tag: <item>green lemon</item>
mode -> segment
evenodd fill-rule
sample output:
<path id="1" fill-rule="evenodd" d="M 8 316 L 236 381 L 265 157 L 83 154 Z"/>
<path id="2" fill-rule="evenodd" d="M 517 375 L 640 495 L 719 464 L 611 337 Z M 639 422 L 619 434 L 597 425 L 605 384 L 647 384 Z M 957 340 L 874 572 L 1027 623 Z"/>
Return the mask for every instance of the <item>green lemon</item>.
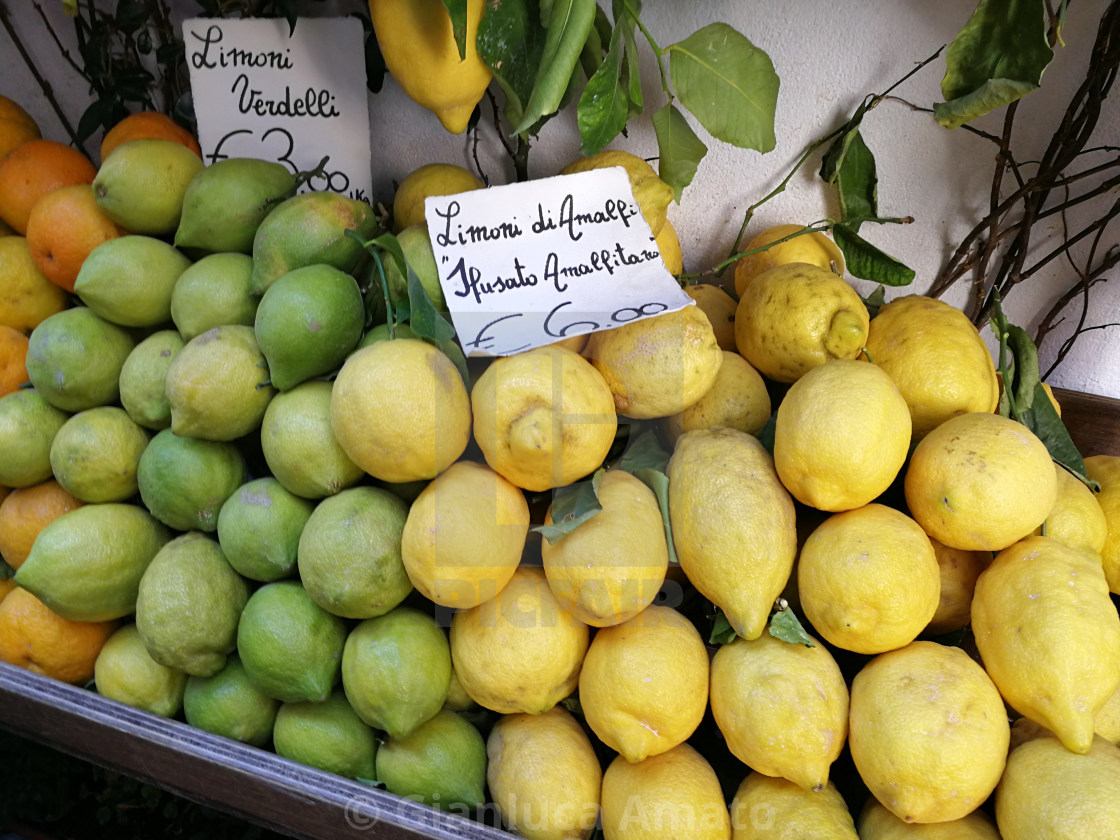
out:
<path id="1" fill-rule="evenodd" d="M 275 392 L 269 383 L 267 364 L 259 348 L 252 328 L 241 325 L 225 325 L 213 328 L 191 339 L 173 360 L 166 377 L 166 391 L 171 410 L 171 429 L 178 435 L 218 441 L 228 441 L 245 435 L 259 428 L 266 409 Z"/>
<path id="2" fill-rule="evenodd" d="M 0 485 L 11 488 L 24 487 L 40 483 L 51 478 L 50 450 L 55 436 L 69 417 L 67 413 L 52 405 L 34 388 L 14 391 L 0 398 L 0 450 L 5 454 L 0 460 Z"/>
<path id="3" fill-rule="evenodd" d="M 189 532 L 169 541 L 155 556 L 141 579 L 136 606 L 136 625 L 150 654 L 157 662 L 193 675 L 210 676 L 221 670 L 229 653 L 235 649 L 238 620 L 249 595 L 247 583 L 229 564 L 217 543 L 199 532 Z"/>
<path id="4" fill-rule="evenodd" d="M 218 516 L 217 533 L 223 551 L 231 566 L 246 577 L 256 581 L 269 582 L 289 577 L 295 572 L 300 536 L 314 508 L 312 503 L 291 493 L 274 477 L 268 476 L 244 483 L 222 506 Z"/>
<path id="5" fill-rule="evenodd" d="M 314 602 L 297 581 L 282 581 L 264 585 L 252 594 L 242 613 L 237 632 L 237 648 L 243 664 L 252 681 L 264 693 L 284 702 L 321 702 L 328 697 L 340 674 L 342 652 L 346 637 L 346 626 L 342 619 L 324 610 Z"/>
<path id="6" fill-rule="evenodd" d="M 30 334 L 26 362 L 30 382 L 49 403 L 63 410 L 73 412 L 116 402 L 119 396 L 119 376 L 125 360 L 134 347 L 134 340 L 124 329 L 103 319 L 87 307 L 74 307 L 57 313 L 42 321 Z"/>
<path id="7" fill-rule="evenodd" d="M 141 499 L 154 516 L 169 527 L 183 531 L 193 530 L 216 531 L 219 509 L 246 479 L 246 464 L 240 452 L 232 443 L 182 437 L 165 428 L 152 438 L 140 459 L 137 471 L 138 485 Z"/>
<path id="8" fill-rule="evenodd" d="M 175 244 L 180 247 L 196 248 L 212 252 L 233 252 L 250 254 L 256 229 L 273 207 L 273 202 L 293 190 L 295 180 L 290 170 L 280 163 L 250 158 L 231 158 L 217 161 L 195 175 L 188 185 L 183 198 L 182 214 L 175 236 Z"/>
<path id="9" fill-rule="evenodd" d="M 390 739 L 378 752 L 376 759 L 376 777 L 390 792 L 447 810 L 477 807 L 485 801 L 483 792 L 486 770 L 486 747 L 481 735 L 475 727 L 455 712 L 442 710 L 407 737 Z"/>
<path id="10" fill-rule="evenodd" d="M 277 714 L 273 734 L 275 752 L 281 756 L 329 772 L 350 778 L 370 780 L 375 779 L 375 757 L 377 749 L 377 740 L 374 730 L 359 718 L 340 689 L 335 691 L 323 702 L 284 703 Z"/>
<path id="11" fill-rule="evenodd" d="M 106 215 L 120 226 L 134 233 L 160 236 L 174 233 L 179 224 L 186 190 L 193 179 L 204 167 L 203 161 L 194 151 L 177 142 L 165 139 L 143 138 L 122 143 L 103 160 L 93 183 L 97 204 Z"/>
<path id="12" fill-rule="evenodd" d="M 405 227 L 397 235 L 397 239 L 403 251 L 409 267 L 415 272 L 433 304 L 437 309 L 447 311 L 445 297 L 440 284 L 436 262 L 426 222 Z M 393 304 L 409 303 L 408 283 L 407 275 L 401 272 L 395 259 L 389 257 L 383 259 L 390 298 Z"/>
<path id="13" fill-rule="evenodd" d="M 186 342 L 176 330 L 163 330 L 152 334 L 135 346 L 124 362 L 119 377 L 120 401 L 123 408 L 136 423 L 150 429 L 157 430 L 168 428 L 171 422 L 171 412 L 165 389 L 167 372 L 172 362 Z"/>
<path id="14" fill-rule="evenodd" d="M 105 241 L 93 249 L 83 262 L 74 285 L 74 291 L 89 308 L 108 321 L 124 326 L 137 327 L 151 327 L 167 322 L 171 317 L 172 292 L 180 276 L 190 265 L 190 260 L 172 246 L 159 239 L 138 235 L 127 235 Z"/>
<path id="15" fill-rule="evenodd" d="M 103 503 L 76 508 L 48 524 L 38 535 L 27 558 L 16 573 L 16 583 L 34 594 L 49 608 L 63 617 L 75 621 L 103 621 L 122 617 L 134 612 L 141 578 L 149 564 L 170 537 L 168 530 L 141 506 L 119 503 Z"/>
<path id="16" fill-rule="evenodd" d="M 320 499 L 334 494 L 357 483 L 366 475 L 346 454 L 335 437 L 330 423 L 330 404 L 333 387 L 331 382 L 312 380 L 275 396 L 266 410 L 261 427 L 261 448 L 269 470 L 289 492 L 310 499 Z"/>
<path id="17" fill-rule="evenodd" d="M 131 419 L 124 409 L 114 406 L 103 406 L 76 413 L 60 428 L 51 445 L 50 458 L 53 474 L 60 485 L 75 497 L 88 503 L 125 501 L 138 491 L 136 473 L 140 458 L 148 443 L 148 433 Z"/>
<path id="18" fill-rule="evenodd" d="M 401 554 L 401 539 L 409 506 L 390 491 L 374 487 L 354 487 L 319 502 L 299 537 L 298 562 L 300 578 L 311 597 L 328 611 L 345 618 L 367 619 L 385 614 L 398 605 L 412 590 L 412 584 L 405 570 Z"/>
<path id="19" fill-rule="evenodd" d="M 431 617 L 413 608 L 399 607 L 384 615 L 363 621 L 349 633 L 342 657 L 342 683 L 348 699 L 364 721 L 396 738 L 407 736 L 444 707 L 450 683 L 451 665 L 450 650 L 446 635 Z"/>
<path id="20" fill-rule="evenodd" d="M 253 684 L 236 654 L 231 654 L 221 670 L 209 677 L 191 676 L 187 680 L 183 703 L 183 711 L 188 724 L 208 732 L 255 746 L 264 746 L 271 737 L 274 723 L 280 702 L 264 694 Z"/>
<path id="21" fill-rule="evenodd" d="M 366 331 L 359 344 L 359 348 L 365 347 L 371 344 L 393 338 L 401 339 L 408 338 L 419 338 L 409 324 L 405 323 L 395 324 L 391 336 L 389 325 L 384 323 L 373 327 Z"/>
<path id="22" fill-rule="evenodd" d="M 172 291 L 170 307 L 170 316 L 184 339 L 189 340 L 214 327 L 232 324 L 252 326 L 258 301 L 250 292 L 252 258 L 242 253 L 217 253 L 203 257 L 184 271 Z"/>
<path id="23" fill-rule="evenodd" d="M 254 327 L 257 340 L 267 361 L 273 385 L 282 392 L 304 381 L 329 372 L 339 367 L 361 338 L 365 315 L 361 294 L 354 277 L 328 265 L 311 265 L 292 270 L 276 279 L 264 293 L 257 308 Z"/>
<path id="24" fill-rule="evenodd" d="M 128 625 L 115 631 L 102 648 L 96 660 L 94 679 L 98 693 L 110 699 L 166 717 L 174 717 L 181 708 L 187 680 L 186 674 L 158 663 L 151 658 L 135 626 Z"/>

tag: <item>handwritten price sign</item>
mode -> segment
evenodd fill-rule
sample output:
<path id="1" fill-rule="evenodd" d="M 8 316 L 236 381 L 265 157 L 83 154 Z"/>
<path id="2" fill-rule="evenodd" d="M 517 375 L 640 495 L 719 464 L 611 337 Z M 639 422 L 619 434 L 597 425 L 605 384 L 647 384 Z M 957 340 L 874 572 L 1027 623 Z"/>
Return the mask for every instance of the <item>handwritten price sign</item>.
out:
<path id="1" fill-rule="evenodd" d="M 625 169 L 617 167 L 426 199 L 425 211 L 442 287 L 460 341 L 467 355 L 508 355 L 570 337 L 617 326 L 681 308 L 692 303 L 663 264 L 658 247 L 633 195 Z"/>
<path id="2" fill-rule="evenodd" d="M 298 18 L 294 32 L 283 19 L 222 20 L 201 18 L 185 20 L 183 30 L 201 149 L 207 164 L 229 158 L 256 158 L 280 162 L 295 172 L 314 169 L 325 155 L 330 157 L 324 174 L 308 183 L 308 189 L 332 191 L 368 202 L 372 190 L 368 103 L 364 75 L 353 73 L 353 67 L 364 67 L 363 29 L 357 18 Z"/>

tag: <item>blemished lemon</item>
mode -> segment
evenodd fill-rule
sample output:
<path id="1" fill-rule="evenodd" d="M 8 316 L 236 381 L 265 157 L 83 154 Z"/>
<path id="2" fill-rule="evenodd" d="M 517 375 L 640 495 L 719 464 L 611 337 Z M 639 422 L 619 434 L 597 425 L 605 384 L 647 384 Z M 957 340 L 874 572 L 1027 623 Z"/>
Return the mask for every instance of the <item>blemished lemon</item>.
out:
<path id="1" fill-rule="evenodd" d="M 810 369 L 832 359 L 855 359 L 865 345 L 868 332 L 869 316 L 865 305 L 851 286 L 828 269 L 805 263 L 789 263 L 774 267 L 759 275 L 745 289 L 736 309 L 735 330 L 737 350 L 763 375 L 778 382 L 793 382 Z"/>
<path id="2" fill-rule="evenodd" d="M 518 714 L 504 716 L 493 726 L 487 739 L 487 781 L 492 799 L 500 811 L 504 824 L 527 840 L 582 840 L 590 835 L 598 818 L 602 771 L 590 740 L 574 717 L 561 706 L 538 715 Z"/>
<path id="3" fill-rule="evenodd" d="M 666 219 L 655 239 L 664 264 L 667 270 L 675 276 L 680 275 L 683 271 L 683 257 L 679 238 L 674 226 Z"/>
<path id="4" fill-rule="evenodd" d="M 668 551 L 659 503 L 653 492 L 637 478 L 623 470 L 609 470 L 602 476 L 597 494 L 602 510 L 554 543 L 545 538 L 541 544 L 543 566 L 550 587 L 562 605 L 587 624 L 598 627 L 618 624 L 638 614 L 653 601 L 665 579 L 668 563 Z M 553 522 L 550 510 L 545 519 L 546 525 Z"/>
<path id="5" fill-rule="evenodd" d="M 937 610 L 925 629 L 928 634 L 941 634 L 958 630 L 969 623 L 971 616 L 971 605 L 976 582 L 980 574 L 990 564 L 992 557 L 990 552 L 951 548 L 930 537 L 939 568 L 941 585 Z"/>
<path id="6" fill-rule="evenodd" d="M 899 648 L 914 640 L 933 618 L 939 602 L 940 574 L 932 543 L 916 522 L 901 512 L 877 503 L 830 516 L 810 534 L 802 547 L 797 566 L 799 598 L 807 619 L 830 644 L 859 653 L 872 654 Z"/>
<path id="7" fill-rule="evenodd" d="M 1028 535 L 1042 524 L 1054 505 L 1057 494 L 1056 468 L 1045 445 L 1023 424 L 991 413 L 969 413 L 948 419 L 923 438 L 915 448 L 905 474 L 904 487 L 906 502 L 912 516 L 929 535 L 950 546 L 961 549 L 999 551 Z"/>
<path id="8" fill-rule="evenodd" d="M 559 174 L 564 175 L 604 168 L 620 166 L 625 169 L 630 180 L 631 190 L 654 237 L 659 235 L 666 221 L 668 207 L 674 197 L 674 189 L 662 180 L 650 164 L 629 152 L 611 149 L 602 151 L 594 155 L 577 159 L 563 168 Z"/>
<path id="9" fill-rule="evenodd" d="M 757 638 L 765 629 L 773 603 L 786 585 L 798 550 L 793 499 L 778 478 L 771 458 L 757 438 L 731 428 L 687 431 L 678 439 L 668 467 L 670 515 L 674 544 L 682 571 L 701 594 L 720 607 L 737 633 L 747 639 Z"/>
<path id="10" fill-rule="evenodd" d="M 774 462 L 778 475 L 791 494 L 803 504 L 830 512 L 849 510 L 868 504 L 888 489 L 906 461 L 910 440 L 910 416 L 905 402 L 889 376 L 876 366 L 853 360 L 830 360 L 806 372 L 791 386 L 778 407 L 774 435 Z"/>
<path id="11" fill-rule="evenodd" d="M 330 406 L 331 427 L 339 444 L 353 462 L 374 477 L 387 482 L 404 482 L 434 478 L 458 459 L 468 444 L 471 427 L 471 408 L 467 390 L 454 364 L 434 346 L 414 338 L 373 343 L 349 355 L 334 382 Z"/>
<path id="12" fill-rule="evenodd" d="M 1110 598 L 1102 567 L 1094 556 L 1068 547 L 1050 538 L 1038 536 L 1022 540 L 1001 552 L 978 578 L 972 604 L 972 626 L 976 644 L 989 674 L 1010 707 L 1053 731 L 1070 751 L 1086 753 L 1092 744 L 1095 714 L 1120 686 L 1120 618 Z"/>
<path id="13" fill-rule="evenodd" d="M 1047 734 L 1016 747 L 1008 757 L 1005 771 L 996 792 L 995 812 L 1001 840 L 1039 840 L 1045 838 L 1116 837 L 1120 832 L 1120 797 L 1115 796 L 1120 787 L 1120 748 L 1099 736 L 1092 740 L 1090 747 L 1083 756 L 1067 750 L 1057 738 Z"/>
<path id="14" fill-rule="evenodd" d="M 684 287 L 685 293 L 692 298 L 708 318 L 720 349 L 726 351 L 737 352 L 734 329 L 734 320 L 737 301 L 719 286 L 707 283 L 698 283 Z"/>
<path id="15" fill-rule="evenodd" d="M 912 418 L 914 439 L 920 439 L 942 422 L 958 414 L 995 411 L 998 402 L 999 381 L 992 356 L 977 329 L 962 311 L 942 301 L 919 295 L 909 295 L 893 300 L 879 309 L 869 326 L 866 348 L 872 362 L 883 369 L 897 385 L 909 408 Z"/>
<path id="16" fill-rule="evenodd" d="M 217 536 L 225 557 L 236 571 L 250 580 L 269 582 L 290 577 L 297 569 L 299 538 L 315 506 L 308 500 L 291 493 L 273 476 L 265 476 L 242 484 L 223 504 L 218 515 Z"/>
<path id="17" fill-rule="evenodd" d="M 179 224 L 186 190 L 194 176 L 205 169 L 203 161 L 193 150 L 175 141 L 161 138 L 142 138 L 121 143 L 102 162 L 93 181 L 93 187 L 97 203 L 103 213 L 119 225 L 132 233 L 159 236 L 174 234 Z"/>
<path id="18" fill-rule="evenodd" d="M 169 427 L 171 423 L 171 412 L 165 389 L 167 371 L 175 357 L 186 343 L 177 331 L 168 329 L 155 332 L 136 345 L 126 358 L 119 375 L 120 404 L 137 424 L 156 431 Z"/>
<path id="19" fill-rule="evenodd" d="M 609 387 L 618 413 L 636 419 L 665 417 L 682 411 L 700 399 L 713 385 L 724 358 L 708 318 L 698 306 L 690 305 L 681 309 L 592 334 L 583 353 L 601 373 Z"/>
<path id="20" fill-rule="evenodd" d="M 757 434 L 765 425 L 771 414 L 771 402 L 764 379 L 751 365 L 736 352 L 724 350 L 722 363 L 714 383 L 704 396 L 680 413 L 667 417 L 664 422 L 665 434 L 673 442 L 685 431 L 718 427 L 733 428 L 751 434 Z"/>
<path id="21" fill-rule="evenodd" d="M 517 487 L 536 492 L 570 484 L 596 470 L 608 453 L 617 429 L 617 417 L 611 392 L 600 373 L 579 354 L 551 345 L 494 360 L 476 381 L 471 394 L 475 438 L 489 466 Z"/>
<path id="22" fill-rule="evenodd" d="M 527 501 L 520 490 L 486 465 L 460 460 L 452 465 L 424 488 L 408 510 L 401 537 L 401 553 L 404 569 L 412 583 L 424 596 L 442 606 L 464 609 L 474 607 L 499 593 L 509 582 L 520 562 L 529 528 L 530 516 Z"/>
<path id="23" fill-rule="evenodd" d="M 579 697 L 586 721 L 601 741 L 632 763 L 668 751 L 689 738 L 698 727 L 706 710 L 709 681 L 708 655 L 700 634 L 688 619 L 671 607 L 651 606 L 621 624 L 600 629 L 588 649 L 579 678 Z"/>
<path id="24" fill-rule="evenodd" d="M 1065 469 L 1059 467 L 1056 471 L 1057 479 L 1057 495 L 1055 503 L 1042 525 L 1033 533 L 1043 534 L 1073 548 L 1098 554 L 1102 554 L 1108 535 L 1108 522 L 1095 494 L 1088 486 Z"/>
<path id="25" fill-rule="evenodd" d="M 852 817 L 842 796 L 830 781 L 819 791 L 808 790 L 784 778 L 768 776 L 758 772 L 751 772 L 740 785 L 735 794 L 730 807 L 733 840 L 795 840 L 826 837 L 830 840 L 858 840 Z"/>
<path id="26" fill-rule="evenodd" d="M 138 492 L 137 471 L 139 461 L 149 441 L 148 433 L 130 418 L 123 408 L 115 406 L 99 406 L 73 415 L 58 431 L 52 443 L 50 452 L 52 471 L 59 484 L 76 498 L 88 503 L 125 501 Z"/>
<path id="27" fill-rule="evenodd" d="M 1000 694 L 984 670 L 961 649 L 922 640 L 874 658 L 852 680 L 849 745 L 857 769 L 873 795 L 903 822 L 941 822 L 966 816 L 985 801 L 1001 779 L 1010 738 L 1010 727 Z"/>
<path id="28" fill-rule="evenodd" d="M 814 647 L 786 642 L 766 633 L 751 641 L 740 638 L 719 648 L 712 661 L 710 694 L 713 717 L 731 752 L 753 770 L 792 781 L 807 790 L 822 790 L 828 781 L 830 768 L 846 743 L 848 720 L 848 690 L 839 667 L 827 649 L 814 639 Z"/>
<path id="29" fill-rule="evenodd" d="M 216 530 L 220 510 L 224 503 L 246 481 L 247 465 L 241 452 L 234 443 L 178 436 L 170 429 L 164 429 L 153 437 L 141 456 L 137 468 L 137 480 L 140 496 L 144 504 L 159 521 L 171 528 L 182 531 L 197 530 L 211 532 Z"/>
<path id="30" fill-rule="evenodd" d="M 737 295 L 741 297 L 745 289 L 756 276 L 776 266 L 791 263 L 808 263 L 843 276 L 845 265 L 843 256 L 839 249 L 828 236 L 821 232 L 799 233 L 806 226 L 794 224 L 780 224 L 769 227 L 755 236 L 743 247 L 741 251 L 751 251 L 769 245 L 766 249 L 743 257 L 735 264 L 734 287 Z M 789 237 L 784 243 L 777 241 Z"/>
<path id="31" fill-rule="evenodd" d="M 1089 478 L 1098 482 L 1101 489 L 1096 499 L 1105 516 L 1107 527 L 1106 539 L 1101 554 L 1106 577 L 1111 591 L 1120 595 L 1120 456 L 1106 455 L 1094 455 L 1085 459 L 1085 465 Z"/>
<path id="32" fill-rule="evenodd" d="M 451 195 L 485 188 L 485 184 L 473 173 L 458 165 L 446 163 L 432 163 L 423 165 L 412 171 L 401 181 L 394 194 L 393 203 L 393 230 L 398 232 L 418 224 L 425 224 L 425 201 L 427 197 Z"/>
<path id="33" fill-rule="evenodd" d="M 116 630 L 105 643 L 96 660 L 94 678 L 97 692 L 107 698 L 165 717 L 171 718 L 177 715 L 181 707 L 188 677 L 186 673 L 163 665 L 153 660 L 135 626 L 130 624 Z"/>
<path id="34" fill-rule="evenodd" d="M 481 706 L 503 714 L 522 712 L 533 714 L 544 712 L 575 690 L 589 639 L 589 628 L 561 606 L 552 593 L 542 570 L 538 567 L 520 566 L 500 593 L 475 607 L 456 612 L 451 622 L 450 639 L 452 662 L 461 685 L 470 697 Z"/>
<path id="35" fill-rule="evenodd" d="M 357 715 L 340 689 L 335 689 L 327 699 L 321 702 L 283 703 L 276 715 L 273 730 L 273 743 L 276 754 L 288 759 L 349 778 L 360 779 L 372 779 L 376 777 L 375 758 L 378 743 L 375 731 Z"/>
<path id="36" fill-rule="evenodd" d="M 730 817 L 716 773 L 704 757 L 686 742 L 668 751 L 631 764 L 622 755 L 614 759 L 604 773 L 602 789 L 602 824 L 605 840 L 669 840 L 686 837 L 690 840 L 731 840 Z"/>
<path id="37" fill-rule="evenodd" d="M 978 809 L 961 818 L 944 822 L 927 824 L 907 823 L 897 817 L 871 796 L 860 813 L 858 825 L 861 840 L 1002 840 L 993 821 L 982 811 Z"/>
<path id="38" fill-rule="evenodd" d="M 29 380 L 38 393 L 55 407 L 71 413 L 114 403 L 119 399 L 119 377 L 125 361 L 135 346 L 134 338 L 123 328 L 105 320 L 86 307 L 76 306 L 47 317 L 31 333 L 25 362 Z"/>
<path id="39" fill-rule="evenodd" d="M 432 111 L 446 130 L 454 134 L 462 134 L 492 78 L 490 69 L 477 54 L 476 37 L 485 6 L 483 0 L 470 0 L 465 5 L 465 57 L 460 57 L 450 17 L 442 4 L 431 0 L 377 0 L 368 4 L 374 30 L 386 67 L 403 90 L 418 104 Z"/>

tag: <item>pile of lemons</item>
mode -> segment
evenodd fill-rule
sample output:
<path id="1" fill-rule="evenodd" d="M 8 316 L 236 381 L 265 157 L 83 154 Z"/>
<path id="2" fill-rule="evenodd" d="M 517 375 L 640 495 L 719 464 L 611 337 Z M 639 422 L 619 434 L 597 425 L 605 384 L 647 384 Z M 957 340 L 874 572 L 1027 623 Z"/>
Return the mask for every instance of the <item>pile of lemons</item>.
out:
<path id="1" fill-rule="evenodd" d="M 984 340 L 958 309 L 916 294 L 896 298 L 871 315 L 828 237 L 779 226 L 759 234 L 735 269 L 733 287 L 688 286 L 696 306 L 496 360 L 466 360 L 425 340 L 386 312 L 408 298 L 407 284 L 388 252 L 380 265 L 362 247 L 383 225 L 368 206 L 331 193 L 295 193 L 293 177 L 277 164 L 233 159 L 208 166 L 170 139 L 125 142 L 103 161 L 90 189 L 123 232 L 91 250 L 75 279 L 76 301 L 31 328 L 25 365 L 30 385 L 0 398 L 0 484 L 17 492 L 53 481 L 77 501 L 39 529 L 0 607 L 0 658 L 50 673 L 23 639 L 17 603 L 33 597 L 69 634 L 97 624 L 93 685 L 102 695 L 441 808 L 478 815 L 487 810 L 525 838 L 651 838 L 858 837 L 1106 837 L 1120 833 L 1120 618 L 1110 592 L 1120 592 L 1120 455 L 1086 458 L 1097 492 L 1058 466 L 1031 430 L 996 413 L 1001 383 Z M 422 215 L 423 197 L 483 187 L 461 168 L 436 164 L 413 172 L 395 193 L 392 223 L 407 258 L 438 309 L 443 305 Z M 673 194 L 643 160 L 613 151 L 567 168 L 624 165 L 669 268 L 680 273 L 680 246 L 665 213 Z M 801 643 L 769 631 L 783 612 L 805 625 Z M 628 457 L 643 439 L 665 454 L 664 463 Z M 729 629 L 716 644 L 708 638 L 717 619 Z"/>

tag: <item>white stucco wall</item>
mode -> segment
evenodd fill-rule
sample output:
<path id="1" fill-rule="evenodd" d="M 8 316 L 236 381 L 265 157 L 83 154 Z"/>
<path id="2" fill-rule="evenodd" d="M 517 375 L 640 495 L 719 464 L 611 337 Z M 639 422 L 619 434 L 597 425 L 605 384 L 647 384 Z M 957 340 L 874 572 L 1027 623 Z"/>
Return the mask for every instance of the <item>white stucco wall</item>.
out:
<path id="1" fill-rule="evenodd" d="M 700 271 L 726 256 L 747 207 L 777 184 L 809 143 L 837 126 L 866 93 L 881 92 L 954 36 L 973 10 L 973 0 L 865 0 L 856 4 L 815 0 L 710 0 L 693 3 L 647 0 L 642 20 L 663 47 L 716 20 L 730 23 L 769 54 L 781 79 L 777 118 L 777 149 L 765 155 L 729 147 L 700 133 L 710 147 L 695 180 L 669 213 L 682 242 L 686 271 Z M 928 115 L 888 101 L 864 120 L 864 135 L 878 162 L 880 212 L 887 216 L 913 215 L 913 225 L 863 228 L 867 238 L 918 271 L 914 286 L 889 293 L 925 292 L 946 257 L 988 206 L 994 145 L 963 130 L 945 131 Z M 390 79 L 381 93 L 370 97 L 375 197 L 390 201 L 393 183 L 424 162 L 443 161 L 472 166 L 470 137 L 448 135 L 430 113 L 413 104 Z M 1072 2 L 1064 40 L 1038 91 L 1020 105 L 1013 151 L 1022 162 L 1036 157 L 1049 140 L 1072 91 L 1081 80 L 1105 0 Z M 1086 333 L 1050 379 L 1051 384 L 1120 398 L 1120 327 Z M 85 83 L 61 60 L 29 4 L 19 4 L 13 23 L 74 122 L 86 103 Z M 760 209 L 747 235 L 778 222 L 809 222 L 835 213 L 826 187 L 816 176 L 817 158 L 794 178 L 786 192 Z M 24 104 L 51 138 L 66 140 L 60 125 L 5 33 L 0 31 L 0 91 Z M 1031 330 L 1074 276 L 1066 262 L 1057 260 L 1051 269 L 1018 288 L 1005 303 L 1010 318 Z M 550 175 L 579 154 L 574 115 L 568 114 L 547 124 L 530 157 L 531 175 Z M 939 99 L 944 62 L 940 58 L 896 92 L 909 101 L 927 108 Z M 1113 281 L 1096 285 L 1088 324 L 1120 322 L 1120 271 L 1112 270 Z M 509 181 L 513 172 L 487 119 L 478 148 L 482 165 L 494 184 Z M 1120 146 L 1120 90 L 1114 90 L 1091 144 Z M 649 120 L 640 119 L 614 145 L 646 157 L 657 154 Z M 652 54 L 642 43 L 647 114 L 664 102 Z M 39 0 L 68 35 L 58 0 Z M 196 13 L 195 3 L 179 0 L 172 4 L 180 18 Z M 1111 226 L 1105 244 L 1120 248 L 1120 223 Z M 978 126 L 997 134 L 1003 114 L 982 121 Z M 1037 253 L 1047 253 L 1059 240 L 1037 238 Z M 946 298 L 959 306 L 966 291 L 962 283 Z M 1044 371 L 1059 341 L 1043 347 Z M 1061 236 L 1057 219 L 1050 235 Z M 855 281 L 862 294 L 871 286 Z M 359 56 L 353 72 L 363 72 Z M 1103 201 L 1117 201 L 1115 190 Z"/>

